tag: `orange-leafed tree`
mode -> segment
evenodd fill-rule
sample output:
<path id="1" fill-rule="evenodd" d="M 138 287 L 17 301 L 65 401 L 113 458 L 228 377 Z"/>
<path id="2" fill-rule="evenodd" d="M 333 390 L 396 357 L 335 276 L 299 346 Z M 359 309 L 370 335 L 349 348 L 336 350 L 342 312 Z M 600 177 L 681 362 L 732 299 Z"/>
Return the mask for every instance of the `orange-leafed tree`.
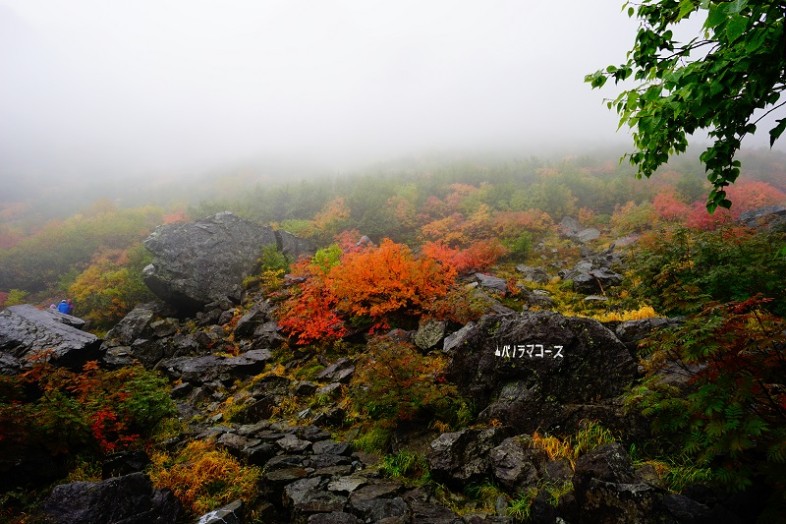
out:
<path id="1" fill-rule="evenodd" d="M 508 253 L 507 248 L 495 239 L 475 241 L 465 249 L 453 248 L 442 242 L 428 242 L 422 246 L 422 253 L 427 257 L 439 262 L 445 267 L 450 268 L 458 274 L 464 274 L 472 272 L 486 270 Z"/>
<path id="2" fill-rule="evenodd" d="M 369 317 L 375 322 L 382 321 L 391 314 L 418 314 L 428 309 L 431 303 L 448 292 L 454 281 L 456 274 L 451 268 L 445 268 L 430 258 L 416 258 L 407 246 L 385 239 L 380 246 L 345 255 L 340 264 L 332 268 L 329 275 L 330 286 L 338 301 L 338 309 L 354 317 Z"/>
<path id="3" fill-rule="evenodd" d="M 299 345 L 342 338 L 349 332 L 347 325 L 370 325 L 372 330 L 389 326 L 408 317 L 414 317 L 428 312 L 437 301 L 447 295 L 455 282 L 456 272 L 452 267 L 443 266 L 431 258 L 418 258 L 404 245 L 385 239 L 380 246 L 369 246 L 359 250 L 344 252 L 337 264 L 319 263 L 319 252 L 313 260 L 302 263 L 295 269 L 306 279 L 282 305 L 279 314 L 279 324 Z"/>

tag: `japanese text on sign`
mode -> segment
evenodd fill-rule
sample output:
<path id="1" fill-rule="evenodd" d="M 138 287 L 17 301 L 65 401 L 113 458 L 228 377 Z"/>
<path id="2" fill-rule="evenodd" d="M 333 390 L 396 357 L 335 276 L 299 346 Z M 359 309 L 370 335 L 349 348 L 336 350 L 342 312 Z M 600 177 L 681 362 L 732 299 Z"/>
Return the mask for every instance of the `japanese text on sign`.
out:
<path id="1" fill-rule="evenodd" d="M 522 344 L 518 345 L 507 345 L 497 346 L 495 352 L 495 356 L 503 358 L 531 358 L 547 358 L 560 359 L 564 358 L 562 352 L 564 346 L 558 345 L 528 344 Z"/>

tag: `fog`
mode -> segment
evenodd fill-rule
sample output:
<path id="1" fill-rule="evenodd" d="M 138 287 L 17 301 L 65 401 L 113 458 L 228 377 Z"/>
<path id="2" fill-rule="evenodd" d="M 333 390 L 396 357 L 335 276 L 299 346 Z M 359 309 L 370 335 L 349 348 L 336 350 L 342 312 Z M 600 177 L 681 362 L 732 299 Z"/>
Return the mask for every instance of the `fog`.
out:
<path id="1" fill-rule="evenodd" d="M 622 0 L 523 2 L 519 0 L 350 1 L 308 2 L 298 0 L 225 2 L 190 0 L 108 2 L 104 0 L 0 0 L 0 177 L 17 185 L 43 185 L 49 180 L 108 180 L 132 176 L 169 176 L 199 172 L 222 165 L 273 159 L 339 169 L 424 151 L 502 151 L 531 155 L 575 144 L 600 147 L 630 142 L 625 132 L 616 133 L 617 116 L 606 108 L 602 97 L 617 94 L 614 88 L 594 92 L 582 81 L 585 74 L 611 63 L 622 62 L 636 32 L 636 22 L 620 11 Z"/>

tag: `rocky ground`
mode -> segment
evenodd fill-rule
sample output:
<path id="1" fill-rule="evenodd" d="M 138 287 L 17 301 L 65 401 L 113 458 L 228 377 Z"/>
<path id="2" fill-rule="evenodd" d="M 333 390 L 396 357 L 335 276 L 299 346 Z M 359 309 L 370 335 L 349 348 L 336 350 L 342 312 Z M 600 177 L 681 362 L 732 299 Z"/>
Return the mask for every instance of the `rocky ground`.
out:
<path id="1" fill-rule="evenodd" d="M 358 435 L 347 423 L 346 388 L 356 380 L 354 357 L 333 358 L 280 351 L 284 343 L 275 323 L 272 304 L 261 294 L 242 294 L 240 285 L 256 261 L 239 247 L 262 240 L 298 253 L 309 247 L 268 231 L 251 231 L 254 227 L 230 215 L 220 214 L 207 222 L 161 229 L 147 243 L 157 257 L 147 274 L 161 302 L 139 305 L 101 340 L 79 329 L 77 320 L 29 306 L 15 306 L 0 312 L 0 373 L 12 374 L 24 369 L 30 356 L 52 348 L 56 364 L 78 369 L 87 360 L 97 359 L 110 370 L 138 364 L 168 376 L 185 430 L 165 444 L 174 451 L 195 440 L 212 440 L 245 464 L 261 467 L 260 494 L 255 501 L 238 501 L 198 518 L 200 524 L 249 522 L 356 523 L 497 523 L 525 521 L 556 523 L 655 523 L 743 522 L 726 501 L 676 494 L 667 490 L 652 467 L 634 467 L 627 445 L 649 432 L 645 424 L 622 411 L 620 396 L 639 374 L 636 342 L 653 330 L 676 321 L 658 318 L 607 324 L 548 311 L 552 298 L 525 285 L 550 279 L 550 268 L 519 266 L 526 305 L 517 312 L 490 298 L 488 311 L 480 320 L 461 326 L 429 321 L 416 330 L 394 333 L 416 345 L 425 354 L 438 354 L 448 360 L 445 375 L 465 398 L 471 398 L 478 416 L 472 426 L 454 431 L 417 427 L 401 430 L 396 452 L 412 444 L 424 452 L 430 477 L 426 483 L 392 477 L 380 468 L 381 456 L 354 447 Z M 92 522 L 174 522 L 185 514 L 171 491 L 155 489 L 145 472 L 150 460 L 143 451 L 112 456 L 102 481 L 56 485 L 42 507 L 48 519 L 57 523 Z M 620 283 L 622 277 L 612 269 L 619 260 L 613 249 L 598 254 L 585 250 L 585 256 L 562 275 L 591 300 L 602 300 L 603 290 Z M 561 455 L 543 444 L 542 435 L 570 436 L 585 429 L 590 420 L 617 436 L 586 452 Z M 494 486 L 493 497 L 482 509 L 462 509 L 450 495 L 480 485 Z M 508 283 L 492 275 L 475 275 L 473 284 L 489 298 Z M 597 236 L 570 222 L 562 224 L 564 234 L 583 244 Z M 1 462 L 4 475 L 39 465 L 22 456 Z M 319 370 L 307 375 L 299 372 L 316 363 Z"/>

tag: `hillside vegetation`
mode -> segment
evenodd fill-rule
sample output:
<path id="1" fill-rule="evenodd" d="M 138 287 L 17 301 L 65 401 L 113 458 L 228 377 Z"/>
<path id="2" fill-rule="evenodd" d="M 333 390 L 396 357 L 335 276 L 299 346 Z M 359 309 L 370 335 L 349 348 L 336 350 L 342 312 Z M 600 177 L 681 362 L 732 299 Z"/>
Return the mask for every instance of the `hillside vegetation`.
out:
<path id="1" fill-rule="evenodd" d="M 184 222 L 227 209 L 258 224 L 269 224 L 315 243 L 315 255 L 292 261 L 275 249 L 260 249 L 259 270 L 244 282 L 246 297 L 221 321 L 205 317 L 169 319 L 161 330 L 206 339 L 213 355 L 230 359 L 248 350 L 236 328 L 244 316 L 264 305 L 278 324 L 277 344 L 265 369 L 248 380 L 225 381 L 212 400 L 193 396 L 194 411 L 187 415 L 169 399 L 169 382 L 142 367 L 102 370 L 92 363 L 79 372 L 52 369 L 43 361 L 21 375 L 0 377 L 0 450 L 42 446 L 69 480 L 95 479 L 107 458 L 118 451 L 144 449 L 153 460 L 147 471 L 155 486 L 171 488 L 192 517 L 241 497 L 264 523 L 259 480 L 267 472 L 193 435 L 213 422 L 250 423 L 247 400 L 264 384 L 314 382 L 330 364 L 343 357 L 354 363 L 354 378 L 329 391 L 305 388 L 306 393 L 286 396 L 266 413 L 277 423 L 302 426 L 303 413 L 323 415 L 321 427 L 357 450 L 379 454 L 378 474 L 423 489 L 459 515 L 500 513 L 517 523 L 572 506 L 570 476 L 591 450 L 616 442 L 663 491 L 693 495 L 708 503 L 731 496 L 765 523 L 786 515 L 784 472 L 786 465 L 786 237 L 783 229 L 754 224 L 745 213 L 786 204 L 786 176 L 782 166 L 750 159 L 751 172 L 727 191 L 734 206 L 708 214 L 704 202 L 708 187 L 692 163 L 676 163 L 649 181 L 639 181 L 613 161 L 582 157 L 548 164 L 537 160 L 472 162 L 389 169 L 374 173 L 244 189 L 242 194 L 177 210 L 153 206 L 125 209 L 101 202 L 77 215 L 38 224 L 22 221 L 9 206 L 0 230 L 0 298 L 6 306 L 30 301 L 44 307 L 68 296 L 94 332 L 102 336 L 138 304 L 155 299 L 142 281 L 142 268 L 151 260 L 141 243 L 158 224 Z M 427 460 L 423 442 L 443 434 L 504 428 L 508 422 L 480 409 L 464 383 L 452 381 L 447 352 L 420 346 L 410 337 L 431 322 L 452 334 L 471 323 L 485 327 L 484 314 L 503 312 L 555 311 L 565 316 L 596 319 L 612 330 L 627 321 L 667 317 L 669 323 L 628 345 L 640 369 L 617 403 L 625 419 L 586 418 L 569 430 L 529 431 L 516 442 L 567 468 L 562 480 L 523 487 L 502 485 L 498 477 L 473 477 L 461 487 Z M 8 518 L 20 522 L 41 500 L 10 489 L 0 494 Z M 582 288 L 583 263 L 610 276 Z M 189 434 L 189 444 L 175 449 L 166 442 Z"/>

